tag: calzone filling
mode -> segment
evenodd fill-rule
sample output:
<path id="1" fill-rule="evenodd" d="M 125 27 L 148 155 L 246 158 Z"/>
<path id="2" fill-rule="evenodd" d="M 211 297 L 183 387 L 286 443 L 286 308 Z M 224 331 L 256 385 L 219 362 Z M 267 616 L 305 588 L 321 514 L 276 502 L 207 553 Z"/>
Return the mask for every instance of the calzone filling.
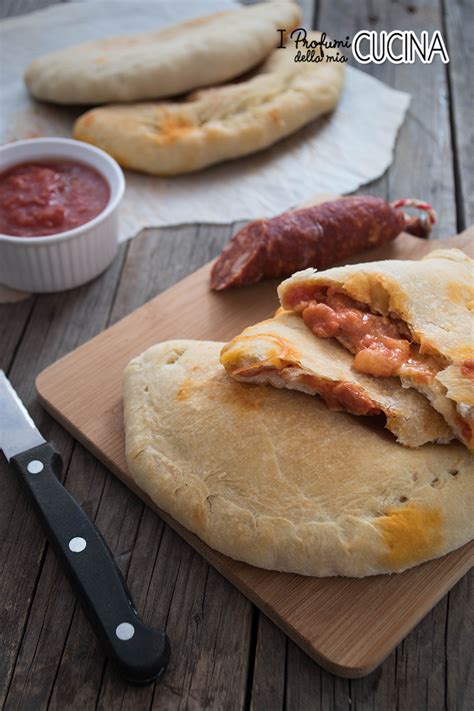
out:
<path id="1" fill-rule="evenodd" d="M 337 410 L 344 410 L 352 414 L 362 416 L 370 416 L 383 414 L 381 410 L 364 390 L 356 384 L 326 380 L 309 374 L 302 373 L 298 367 L 289 365 L 276 369 L 274 365 L 260 365 L 240 368 L 232 370 L 232 377 L 242 381 L 268 382 L 277 387 L 287 387 L 314 395 L 319 395 L 330 409 Z"/>
<path id="2" fill-rule="evenodd" d="M 412 384 L 426 394 L 428 384 L 432 384 L 437 373 L 448 366 L 448 362 L 440 355 L 421 353 L 418 344 L 414 342 L 408 326 L 394 315 L 386 316 L 372 313 L 367 305 L 357 301 L 331 287 L 310 287 L 298 286 L 286 295 L 286 308 L 293 308 L 299 312 L 308 328 L 319 338 L 336 338 L 343 346 L 354 354 L 353 368 L 359 372 L 376 377 L 398 376 L 404 384 Z M 457 415 L 456 422 L 464 439 L 470 441 L 472 437 L 474 410 L 472 406 L 456 403 Z M 466 359 L 461 366 L 462 374 L 474 380 L 474 359 Z"/>

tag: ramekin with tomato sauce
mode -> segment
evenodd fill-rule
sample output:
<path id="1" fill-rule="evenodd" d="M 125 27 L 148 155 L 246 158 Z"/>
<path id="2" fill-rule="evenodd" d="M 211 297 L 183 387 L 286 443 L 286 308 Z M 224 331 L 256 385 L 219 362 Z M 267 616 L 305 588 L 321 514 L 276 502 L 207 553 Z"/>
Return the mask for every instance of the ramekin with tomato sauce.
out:
<path id="1" fill-rule="evenodd" d="M 37 292 L 54 292 L 72 288 L 88 282 L 105 270 L 116 256 L 118 244 L 118 208 L 124 192 L 125 184 L 123 173 L 117 162 L 100 149 L 72 139 L 52 138 L 41 138 L 16 142 L 0 147 L 0 283 L 15 289 Z"/>

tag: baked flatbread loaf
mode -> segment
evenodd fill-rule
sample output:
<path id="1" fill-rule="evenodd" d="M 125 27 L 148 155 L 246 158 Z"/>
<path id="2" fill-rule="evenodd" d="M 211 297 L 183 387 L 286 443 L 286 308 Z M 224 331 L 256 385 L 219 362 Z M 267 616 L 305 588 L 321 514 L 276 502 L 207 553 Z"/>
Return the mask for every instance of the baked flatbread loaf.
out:
<path id="1" fill-rule="evenodd" d="M 403 384 L 418 389 L 443 416 L 459 439 L 474 450 L 474 261 L 458 249 L 434 250 L 420 261 L 391 260 L 346 266 L 320 272 L 310 269 L 295 274 L 280 285 L 279 294 L 283 308 L 297 311 L 312 331 L 319 337 L 335 337 L 354 354 L 353 369 L 374 376 L 399 376 Z"/>
<path id="2" fill-rule="evenodd" d="M 249 7 L 200 17 L 155 31 L 95 41 L 54 52 L 33 61 L 26 70 L 25 81 L 31 94 L 41 100 L 62 104 L 98 104 L 110 102 L 134 101 L 178 95 L 196 88 L 229 80 L 252 68 L 265 59 L 281 40 L 277 28 L 294 29 L 302 18 L 298 6 L 290 0 L 276 0 Z"/>
<path id="3" fill-rule="evenodd" d="M 412 389 L 403 389 L 397 378 L 374 378 L 358 373 L 351 368 L 353 357 L 333 339 L 316 338 L 298 315 L 292 312 L 282 312 L 275 317 L 249 327 L 222 349 L 221 361 L 230 376 L 241 382 L 254 383 L 268 383 L 277 387 L 298 390 L 311 395 L 318 394 L 331 409 L 347 411 L 355 415 L 385 415 L 385 427 L 392 432 L 401 444 L 415 448 L 429 442 L 448 443 L 454 436 L 441 415 L 431 407 L 425 397 Z"/>
<path id="4" fill-rule="evenodd" d="M 285 49 L 276 49 L 252 78 L 234 84 L 205 89 L 192 94 L 183 102 L 166 102 L 108 106 L 88 111 L 77 120 L 74 127 L 74 137 L 102 148 L 115 158 L 124 168 L 160 175 L 171 175 L 191 172 L 225 160 L 247 155 L 270 146 L 282 138 L 291 134 L 317 117 L 332 110 L 338 101 L 343 86 L 344 66 L 327 60 L 336 50 L 325 50 L 325 62 L 315 63 L 295 63 L 295 45 L 289 41 Z M 308 33 L 308 42 L 320 38 L 320 33 Z"/>
<path id="5" fill-rule="evenodd" d="M 318 399 L 296 392 L 238 383 L 229 378 L 218 360 L 222 342 L 171 341 L 154 346 L 130 362 L 125 371 L 124 390 L 126 453 L 129 471 L 136 484 L 165 511 L 215 549 L 234 558 L 264 568 L 320 576 L 338 575 L 359 576 L 400 571 L 453 550 L 474 536 L 474 469 L 472 456 L 458 442 L 442 446 L 429 444 L 416 450 L 402 447 L 389 435 L 366 426 L 365 419 L 331 411 Z"/>

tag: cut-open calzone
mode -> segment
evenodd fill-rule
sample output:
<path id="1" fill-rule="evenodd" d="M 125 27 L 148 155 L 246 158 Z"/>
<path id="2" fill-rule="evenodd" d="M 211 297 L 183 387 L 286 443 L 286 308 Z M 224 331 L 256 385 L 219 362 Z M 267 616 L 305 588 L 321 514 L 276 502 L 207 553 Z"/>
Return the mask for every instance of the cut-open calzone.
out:
<path id="1" fill-rule="evenodd" d="M 330 411 L 318 398 L 262 385 L 251 386 L 233 381 L 218 361 L 223 343 L 188 341 L 170 341 L 153 346 L 128 364 L 124 378 L 124 409 L 127 463 L 132 480 L 159 508 L 221 553 L 263 568 L 316 576 L 340 575 L 361 576 L 401 571 L 460 547 L 473 538 L 474 458 L 457 441 L 444 446 L 428 444 L 415 450 L 400 446 L 390 437 L 364 425 L 364 419 Z"/>
<path id="2" fill-rule="evenodd" d="M 424 397 L 413 390 L 403 389 L 396 378 L 375 379 L 351 370 L 352 356 L 333 339 L 315 338 L 297 314 L 283 311 L 273 318 L 249 327 L 222 349 L 221 362 L 232 377 L 240 382 L 265 383 L 278 387 L 301 391 L 311 395 L 319 395 L 331 409 L 344 410 L 355 415 L 385 415 L 387 429 L 394 433 L 400 443 L 407 446 L 416 447 L 431 441 L 448 442 L 452 437 L 452 433 L 442 417 L 432 408 Z"/>
<path id="3" fill-rule="evenodd" d="M 474 443 L 474 262 L 459 249 L 435 250 L 420 261 L 393 260 L 345 266 L 320 272 L 310 269 L 295 274 L 280 285 L 279 296 L 283 307 L 298 313 L 311 331 L 320 338 L 335 338 L 354 354 L 352 366 L 355 371 L 377 377 L 399 376 L 403 385 L 419 390 L 444 417 L 457 437 L 473 450 Z"/>

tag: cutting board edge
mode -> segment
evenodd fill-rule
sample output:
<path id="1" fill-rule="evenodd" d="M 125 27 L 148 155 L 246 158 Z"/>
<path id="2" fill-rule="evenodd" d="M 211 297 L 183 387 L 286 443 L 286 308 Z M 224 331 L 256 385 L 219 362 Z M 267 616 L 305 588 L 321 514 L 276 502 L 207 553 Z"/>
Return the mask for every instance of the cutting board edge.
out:
<path id="1" fill-rule="evenodd" d="M 104 332 L 109 333 L 114 330 L 120 328 L 128 320 L 132 320 L 138 311 L 144 309 L 151 309 L 155 301 L 159 299 L 166 294 L 168 298 L 172 295 L 173 291 L 189 280 L 194 280 L 200 272 L 208 272 L 212 266 L 214 259 L 204 265 L 161 293 L 151 298 L 151 299 L 135 309 L 125 316 L 105 328 L 94 336 L 54 361 L 40 372 L 36 377 L 35 382 L 36 392 L 40 395 L 40 388 L 45 378 L 49 376 L 51 370 L 61 364 L 68 361 L 72 356 L 77 354 L 89 347 L 91 343 L 103 337 Z"/>

